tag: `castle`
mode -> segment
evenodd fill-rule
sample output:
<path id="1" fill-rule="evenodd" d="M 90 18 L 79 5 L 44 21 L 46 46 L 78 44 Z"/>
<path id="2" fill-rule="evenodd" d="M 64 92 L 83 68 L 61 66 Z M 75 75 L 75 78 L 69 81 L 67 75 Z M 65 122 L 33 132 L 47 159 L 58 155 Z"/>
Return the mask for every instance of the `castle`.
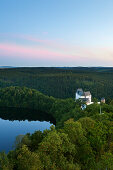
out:
<path id="1" fill-rule="evenodd" d="M 91 96 L 92 98 L 90 91 L 85 92 L 80 88 L 78 89 L 77 90 L 75 96 L 75 100 L 79 99 L 83 102 L 84 102 L 88 105 L 92 104 L 93 102 L 91 100 Z"/>

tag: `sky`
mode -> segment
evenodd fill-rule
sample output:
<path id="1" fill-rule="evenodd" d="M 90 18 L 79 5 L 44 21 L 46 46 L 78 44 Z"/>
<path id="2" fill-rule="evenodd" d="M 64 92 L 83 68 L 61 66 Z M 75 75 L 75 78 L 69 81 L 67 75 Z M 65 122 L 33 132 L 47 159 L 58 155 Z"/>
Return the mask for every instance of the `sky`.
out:
<path id="1" fill-rule="evenodd" d="M 86 66 L 90 67 L 95 66 L 113 66 L 113 0 L 9 0 L 0 0 L 0 66 L 19 66 L 48 67 L 67 67 Z"/>

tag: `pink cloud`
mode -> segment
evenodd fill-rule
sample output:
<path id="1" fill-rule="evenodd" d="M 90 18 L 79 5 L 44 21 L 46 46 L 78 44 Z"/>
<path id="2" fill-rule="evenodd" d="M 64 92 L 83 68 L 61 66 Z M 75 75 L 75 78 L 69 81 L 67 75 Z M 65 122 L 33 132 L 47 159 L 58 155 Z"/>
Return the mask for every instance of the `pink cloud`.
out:
<path id="1" fill-rule="evenodd" d="M 108 59 L 111 64 L 113 61 L 113 49 L 111 48 L 105 48 L 95 47 L 77 46 L 78 45 L 75 46 L 69 43 L 63 42 L 64 41 L 59 39 L 57 40 L 49 40 L 39 39 L 35 37 L 28 35 L 7 34 L 6 34 L 0 34 L 0 35 L 3 39 L 4 36 L 8 43 L 0 43 L 0 57 L 4 56 L 9 57 L 17 58 L 17 57 L 21 59 L 23 58 L 28 59 L 34 59 L 45 60 L 62 63 L 73 63 L 73 65 L 88 65 L 88 63 L 93 63 L 94 65 L 97 61 L 98 64 L 104 62 L 108 62 Z M 26 44 L 29 44 L 26 42 L 25 41 L 26 45 L 19 45 L 11 43 L 10 44 L 10 40 L 15 42 L 15 39 L 17 42 L 17 39 L 21 40 L 25 40 L 31 42 L 36 42 L 34 46 L 30 42 L 31 46 Z"/>
<path id="2" fill-rule="evenodd" d="M 65 44 L 63 44 L 61 39 L 57 39 L 53 40 L 49 39 L 41 39 L 36 37 L 36 36 L 21 34 L 16 34 L 2 33 L 1 35 L 0 33 L 0 37 L 4 38 L 6 42 L 10 44 L 10 42 L 18 42 L 18 40 L 21 40 L 23 42 L 24 39 L 26 42 L 25 41 L 26 45 L 28 41 L 29 43 L 33 42 L 37 45 L 41 45 L 40 46 L 52 49 L 56 51 L 62 51 L 63 53 L 67 51 L 68 51 L 69 47 L 70 46 L 64 43 Z"/>
<path id="3" fill-rule="evenodd" d="M 113 59 L 110 54 L 105 54 L 105 51 L 101 54 L 100 51 L 92 57 L 87 49 L 80 49 L 78 50 L 83 52 L 79 53 L 73 53 L 73 55 L 70 53 L 60 52 L 54 51 L 49 49 L 45 49 L 37 46 L 32 47 L 23 45 L 25 46 L 15 44 L 1 43 L 0 44 L 0 58 L 5 57 L 6 57 L 6 59 L 10 58 L 15 60 L 18 59 L 22 62 L 24 58 L 26 60 L 26 64 L 28 59 L 29 61 L 33 60 L 37 62 L 39 61 L 44 62 L 57 64 L 62 65 L 72 66 L 81 65 L 88 66 L 88 63 L 90 63 L 90 66 L 99 65 L 106 62 L 107 63 L 108 61 L 108 65 L 113 62 Z M 98 54 L 100 53 L 103 57 L 103 55 L 107 56 L 105 59 L 101 58 L 102 57 L 98 58 Z M 88 56 L 89 54 L 90 56 Z M 109 57 L 109 61 L 108 59 Z"/>
<path id="4" fill-rule="evenodd" d="M 44 43 L 49 45 L 50 44 L 54 43 L 56 41 L 52 40 L 47 40 L 41 39 L 31 35 L 15 34 L 1 33 L 3 34 L 0 34 L 1 37 L 4 37 L 8 39 L 11 38 L 25 40 L 39 43 Z M 44 32 L 44 34 L 47 34 L 47 32 Z"/>
<path id="5" fill-rule="evenodd" d="M 58 38 L 53 40 L 49 39 L 41 39 L 36 37 L 36 36 L 21 34 L 16 34 L 2 33 L 1 35 L 0 33 L 0 37 L 4 38 L 7 42 L 9 42 L 13 40 L 14 42 L 18 40 L 24 41 L 22 40 L 24 40 L 28 42 L 34 42 L 34 43 L 42 45 L 48 47 L 59 50 L 59 49 L 62 50 L 66 50 L 70 48 L 70 45 L 65 43 L 62 39 L 58 39 Z M 47 33 L 46 31 L 45 33 Z"/>
<path id="6" fill-rule="evenodd" d="M 69 56 L 62 53 L 59 53 L 55 51 L 49 50 L 43 48 L 35 47 L 34 48 L 29 46 L 24 46 L 13 44 L 8 44 L 0 43 L 0 56 L 14 56 L 19 57 L 30 58 L 39 59 L 37 58 L 41 59 L 39 58 L 43 59 L 41 58 L 46 59 L 53 59 L 58 60 L 59 58 L 59 60 L 63 58 L 64 59 L 69 58 Z"/>

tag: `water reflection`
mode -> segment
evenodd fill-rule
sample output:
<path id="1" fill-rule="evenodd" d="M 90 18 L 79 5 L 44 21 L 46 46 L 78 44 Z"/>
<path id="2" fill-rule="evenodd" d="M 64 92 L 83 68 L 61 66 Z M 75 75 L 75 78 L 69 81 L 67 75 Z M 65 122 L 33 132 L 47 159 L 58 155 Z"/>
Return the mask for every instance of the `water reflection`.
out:
<path id="1" fill-rule="evenodd" d="M 26 120 L 30 121 L 34 120 L 45 121 L 49 121 L 54 124 L 56 124 L 55 119 L 49 114 L 37 111 L 38 110 L 34 110 L 22 108 L 0 108 L 0 118 L 4 119 L 5 120 L 12 120 L 10 121 L 17 120 Z"/>
<path id="2" fill-rule="evenodd" d="M 7 108 L 0 108 L 0 151 L 5 151 L 6 153 L 10 150 L 11 150 L 17 135 L 23 135 L 27 133 L 32 133 L 37 130 L 44 131 L 42 130 L 49 129 L 52 124 L 55 124 L 55 122 L 53 118 L 49 115 L 44 113 L 40 113 L 34 110 L 25 109 Z"/>

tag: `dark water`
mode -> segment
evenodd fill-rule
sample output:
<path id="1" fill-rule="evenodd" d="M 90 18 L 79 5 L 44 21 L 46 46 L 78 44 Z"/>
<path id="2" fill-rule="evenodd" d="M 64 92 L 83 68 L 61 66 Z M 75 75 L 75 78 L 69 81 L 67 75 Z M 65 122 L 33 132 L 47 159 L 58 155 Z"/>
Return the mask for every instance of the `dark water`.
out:
<path id="1" fill-rule="evenodd" d="M 23 135 L 27 133 L 32 133 L 37 130 L 44 131 L 42 130 L 49 129 L 52 124 L 55 123 L 52 118 L 48 115 L 44 113 L 40 113 L 36 111 L 24 109 L 6 108 L 0 108 L 0 152 L 3 151 L 7 152 L 6 153 L 10 150 L 12 150 L 12 145 L 13 147 L 16 136 L 21 135 Z"/>

